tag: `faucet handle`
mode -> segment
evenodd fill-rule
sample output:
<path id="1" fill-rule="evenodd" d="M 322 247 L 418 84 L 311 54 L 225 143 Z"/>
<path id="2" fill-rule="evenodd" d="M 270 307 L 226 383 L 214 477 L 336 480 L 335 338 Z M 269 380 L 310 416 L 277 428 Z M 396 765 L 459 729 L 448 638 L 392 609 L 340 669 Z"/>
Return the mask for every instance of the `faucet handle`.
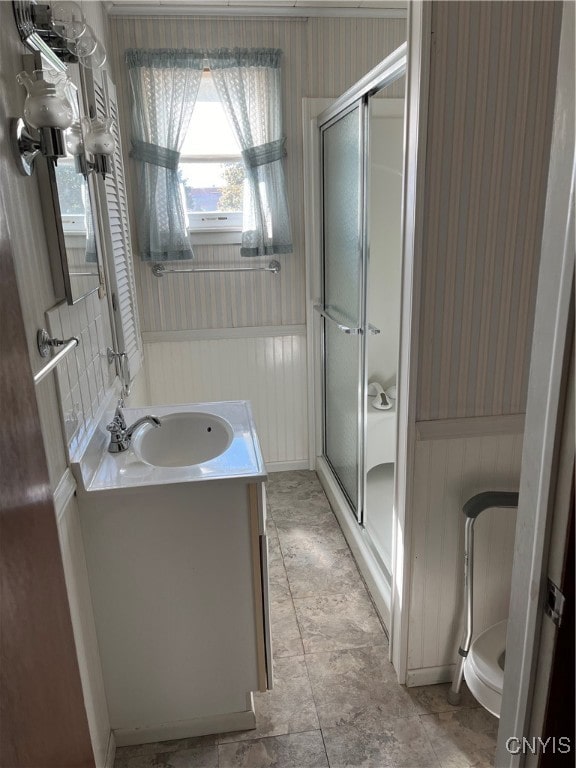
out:
<path id="1" fill-rule="evenodd" d="M 116 414 L 110 423 L 105 427 L 111 434 L 110 442 L 107 450 L 112 453 L 118 453 L 124 451 L 128 447 L 129 441 L 126 434 L 126 424 L 122 412 Z"/>
<path id="2" fill-rule="evenodd" d="M 124 404 L 122 399 L 120 399 L 115 410 L 113 422 L 116 422 L 121 429 L 125 430 L 127 427 L 127 425 L 122 408 Z"/>
<path id="3" fill-rule="evenodd" d="M 105 428 L 112 433 L 123 432 L 124 428 L 122 424 L 122 420 L 116 415 L 115 415 L 111 422 Z"/>

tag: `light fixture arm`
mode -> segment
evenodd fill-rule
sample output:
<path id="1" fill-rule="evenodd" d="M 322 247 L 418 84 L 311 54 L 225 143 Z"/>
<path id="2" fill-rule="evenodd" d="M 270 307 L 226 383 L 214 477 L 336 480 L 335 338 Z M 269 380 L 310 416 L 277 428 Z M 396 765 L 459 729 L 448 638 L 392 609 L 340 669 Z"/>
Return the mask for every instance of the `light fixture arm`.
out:
<path id="1" fill-rule="evenodd" d="M 66 156 L 64 135 L 61 129 L 48 127 L 39 129 L 36 137 L 32 135 L 24 120 L 20 118 L 12 118 L 10 128 L 12 147 L 15 160 L 22 175 L 29 176 L 33 174 L 34 162 L 39 153 L 54 159 Z"/>

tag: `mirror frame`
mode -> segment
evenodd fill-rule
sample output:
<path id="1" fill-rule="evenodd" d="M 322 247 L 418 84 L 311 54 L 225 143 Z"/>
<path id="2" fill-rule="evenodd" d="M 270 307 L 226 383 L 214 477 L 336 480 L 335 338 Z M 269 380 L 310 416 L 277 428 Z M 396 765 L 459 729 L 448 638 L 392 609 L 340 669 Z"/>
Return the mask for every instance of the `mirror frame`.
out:
<path id="1" fill-rule="evenodd" d="M 54 291 L 57 299 L 66 300 L 68 304 L 72 305 L 101 289 L 104 283 L 104 275 L 102 267 L 102 251 L 99 233 L 99 222 L 97 213 L 96 192 L 91 174 L 87 175 L 88 193 L 93 224 L 96 254 L 94 282 L 89 288 L 76 292 L 71 279 L 72 273 L 70 268 L 63 227 L 59 195 L 55 170 L 55 161 L 50 158 L 39 156 L 35 162 L 46 236 L 48 247 Z M 37 51 L 33 54 L 27 54 L 23 57 L 26 70 L 30 72 L 37 69 L 54 68 L 52 59 L 45 61 L 44 52 Z M 74 84 L 72 85 L 77 96 L 81 118 L 85 111 L 82 90 Z M 58 70 L 64 72 L 69 71 L 64 63 L 60 62 Z"/>

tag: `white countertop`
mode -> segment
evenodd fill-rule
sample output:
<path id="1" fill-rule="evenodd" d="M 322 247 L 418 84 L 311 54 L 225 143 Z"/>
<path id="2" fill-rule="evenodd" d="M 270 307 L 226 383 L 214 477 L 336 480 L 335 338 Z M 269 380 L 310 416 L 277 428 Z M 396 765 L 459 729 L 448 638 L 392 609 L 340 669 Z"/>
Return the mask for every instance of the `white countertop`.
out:
<path id="1" fill-rule="evenodd" d="M 262 456 L 249 401 L 223 401 L 210 403 L 177 404 L 123 409 L 128 427 L 143 416 L 154 415 L 161 419 L 168 414 L 183 412 L 203 412 L 222 417 L 231 425 L 233 432 L 232 442 L 226 451 L 219 456 L 203 463 L 185 467 L 157 467 L 141 462 L 131 446 L 126 452 L 111 454 L 107 449 L 111 434 L 105 430 L 113 415 L 108 413 L 95 432 L 86 451 L 78 463 L 71 465 L 81 490 L 88 492 L 203 481 L 247 478 L 266 479 L 266 469 Z"/>

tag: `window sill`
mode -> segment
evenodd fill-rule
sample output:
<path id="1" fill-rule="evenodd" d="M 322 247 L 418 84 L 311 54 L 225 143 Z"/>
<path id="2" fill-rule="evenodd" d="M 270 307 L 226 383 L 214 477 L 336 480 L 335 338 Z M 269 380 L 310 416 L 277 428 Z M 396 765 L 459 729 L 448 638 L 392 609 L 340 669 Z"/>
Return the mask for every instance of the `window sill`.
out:
<path id="1" fill-rule="evenodd" d="M 188 230 L 188 234 L 192 245 L 218 245 L 241 244 L 242 233 L 240 230 L 234 231 L 210 230 Z"/>

